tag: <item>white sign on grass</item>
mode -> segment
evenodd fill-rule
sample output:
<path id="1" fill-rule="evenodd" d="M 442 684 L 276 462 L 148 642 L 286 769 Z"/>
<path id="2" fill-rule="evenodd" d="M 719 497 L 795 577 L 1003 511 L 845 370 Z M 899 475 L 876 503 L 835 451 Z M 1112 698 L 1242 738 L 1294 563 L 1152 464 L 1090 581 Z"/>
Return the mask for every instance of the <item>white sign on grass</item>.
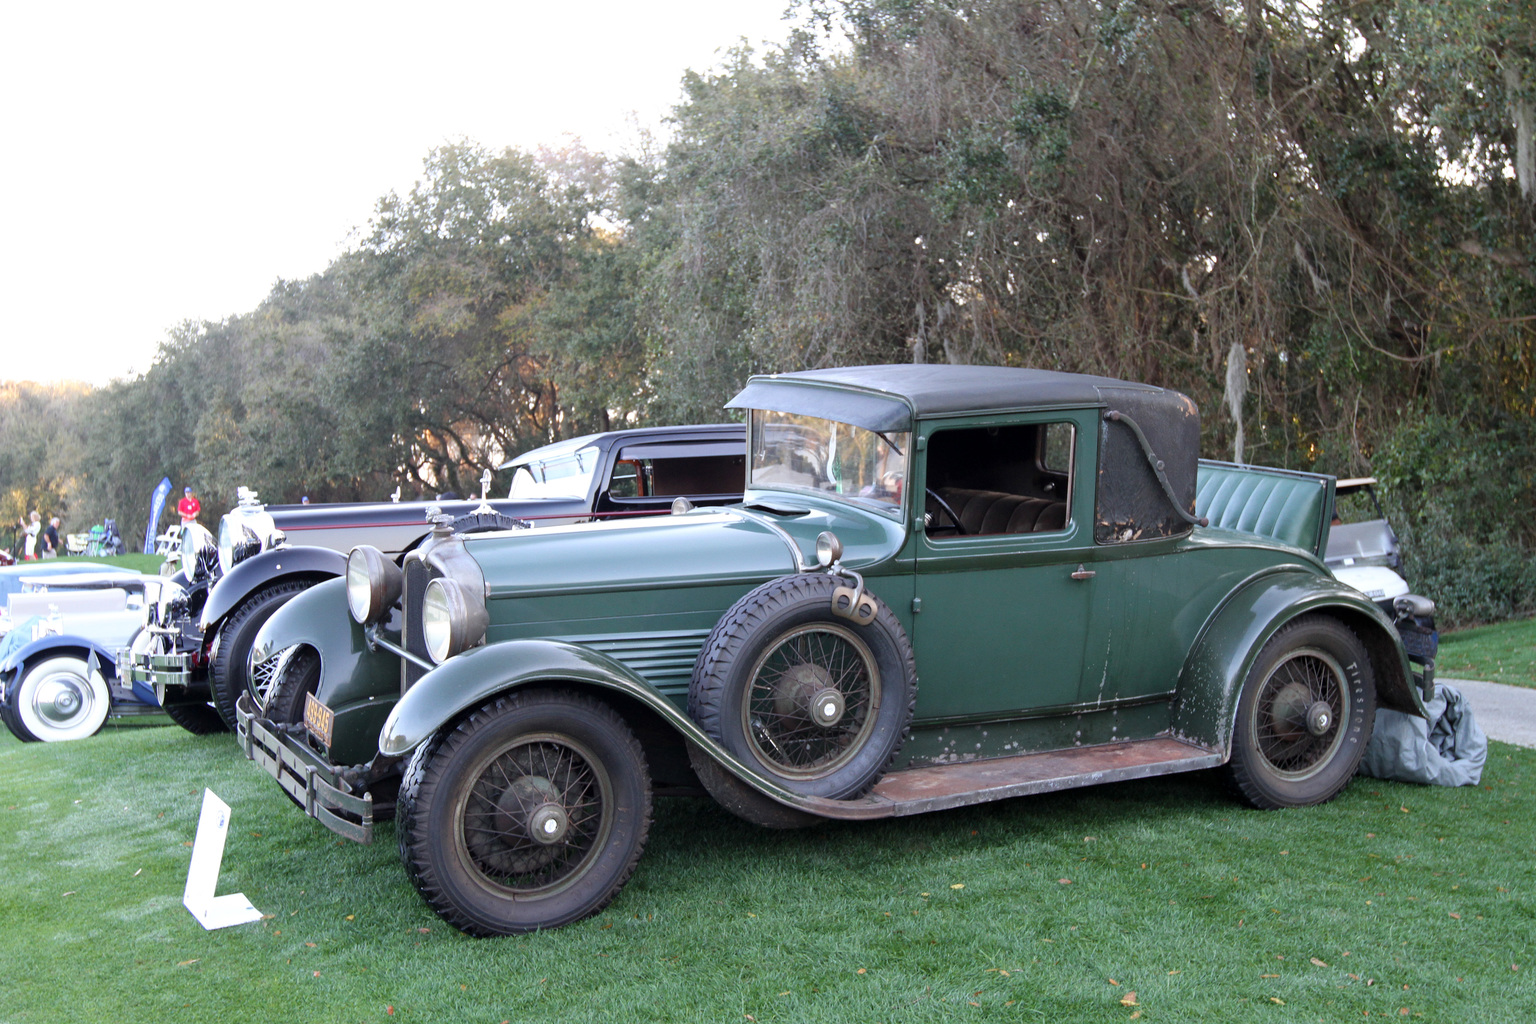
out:
<path id="1" fill-rule="evenodd" d="M 262 915 L 241 892 L 220 897 L 215 895 L 230 819 L 230 807 L 209 789 L 205 790 L 183 901 L 185 906 L 205 929 L 210 930 L 261 920 Z"/>

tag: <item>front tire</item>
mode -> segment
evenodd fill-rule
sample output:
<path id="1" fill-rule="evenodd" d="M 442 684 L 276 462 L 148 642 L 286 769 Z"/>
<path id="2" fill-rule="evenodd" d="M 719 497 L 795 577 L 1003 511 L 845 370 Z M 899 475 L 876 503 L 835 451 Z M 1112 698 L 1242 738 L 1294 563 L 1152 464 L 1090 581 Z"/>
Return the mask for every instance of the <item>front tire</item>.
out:
<path id="1" fill-rule="evenodd" d="M 219 628 L 216 653 L 209 666 L 209 683 L 219 715 L 230 729 L 235 728 L 237 720 L 235 706 L 241 694 L 249 691 L 258 707 L 263 705 L 266 694 L 251 675 L 249 661 L 251 649 L 262 625 L 286 602 L 313 585 L 309 580 L 292 580 L 265 587 L 252 594 L 227 617 Z"/>
<path id="2" fill-rule="evenodd" d="M 270 687 L 267 692 L 265 704 L 261 705 L 263 717 L 281 726 L 302 723 L 307 696 L 317 692 L 321 668 L 319 653 L 307 646 L 294 651 L 281 659 L 272 674 Z"/>
<path id="3" fill-rule="evenodd" d="M 101 673 L 91 668 L 84 659 L 71 655 L 56 655 L 41 660 L 26 668 L 13 685 L 8 702 L 6 723 L 22 742 L 56 742 L 82 739 L 96 734 L 103 726 L 110 710 L 110 691 Z"/>
<path id="4" fill-rule="evenodd" d="M 162 709 L 172 721 L 194 735 L 207 735 L 231 731 L 215 708 L 206 703 L 165 704 Z"/>
<path id="5" fill-rule="evenodd" d="M 1374 722 L 1375 692 L 1373 672 L 1366 649 L 1354 632 L 1334 618 L 1313 615 L 1299 618 L 1281 628 L 1262 649 L 1245 682 L 1238 706 L 1232 756 L 1228 766 L 1229 779 L 1240 796 L 1256 808 L 1271 809 L 1319 804 L 1332 799 L 1353 777 L 1369 741 Z"/>
<path id="6" fill-rule="evenodd" d="M 609 706 L 589 697 L 547 690 L 529 690 L 505 695 L 418 747 L 407 768 L 400 792 L 396 827 L 401 856 L 413 885 L 438 915 L 462 931 L 477 936 L 513 934 L 564 925 L 593 914 L 614 899 L 632 873 L 643 848 L 651 820 L 651 785 L 642 748 L 617 713 Z"/>

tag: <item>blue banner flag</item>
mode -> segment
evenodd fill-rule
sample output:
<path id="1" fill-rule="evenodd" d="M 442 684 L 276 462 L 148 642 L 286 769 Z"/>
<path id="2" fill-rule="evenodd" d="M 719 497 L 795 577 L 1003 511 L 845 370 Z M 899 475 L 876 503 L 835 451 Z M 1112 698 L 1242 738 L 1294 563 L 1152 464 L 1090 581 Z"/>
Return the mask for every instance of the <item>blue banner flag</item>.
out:
<path id="1" fill-rule="evenodd" d="M 172 489 L 172 484 L 168 477 L 163 477 L 154 490 L 151 501 L 151 507 L 142 550 L 146 553 L 153 553 L 155 549 L 155 541 L 157 525 L 168 497 Z"/>

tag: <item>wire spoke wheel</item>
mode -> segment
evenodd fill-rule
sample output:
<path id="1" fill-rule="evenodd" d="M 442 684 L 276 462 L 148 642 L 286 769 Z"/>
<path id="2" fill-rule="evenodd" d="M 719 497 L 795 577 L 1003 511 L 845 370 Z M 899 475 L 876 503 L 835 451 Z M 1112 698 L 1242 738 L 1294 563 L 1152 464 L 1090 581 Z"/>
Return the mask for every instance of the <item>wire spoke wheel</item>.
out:
<path id="1" fill-rule="evenodd" d="M 278 655 L 259 662 L 252 662 L 250 670 L 249 688 L 257 707 L 264 707 L 273 681 L 280 666 L 281 654 L 287 654 L 286 650 Z"/>
<path id="2" fill-rule="evenodd" d="M 795 628 L 764 651 L 753 667 L 748 695 L 742 706 L 744 730 L 759 757 L 790 777 L 815 778 L 837 769 L 859 750 L 872 729 L 880 705 L 881 685 L 879 669 L 867 645 L 847 628 L 831 623 L 820 623 Z"/>
<path id="3" fill-rule="evenodd" d="M 1308 615 L 1297 618 L 1277 631 L 1256 657 L 1240 696 L 1228 776 L 1235 789 L 1249 804 L 1267 809 L 1313 805 L 1331 799 L 1348 783 L 1360 761 L 1371 734 L 1375 713 L 1374 675 L 1368 651 L 1350 627 L 1326 615 Z"/>
<path id="4" fill-rule="evenodd" d="M 402 860 L 414 886 L 433 909 L 456 927 L 474 935 L 504 935 L 557 927 L 597 912 L 615 898 L 633 872 L 645 843 L 651 819 L 651 783 L 644 752 L 618 711 L 591 696 L 530 687 L 500 696 L 420 745 L 405 770 L 398 801 L 396 833 Z"/>
<path id="5" fill-rule="evenodd" d="M 488 757 L 473 773 L 473 781 L 465 790 L 458 812 L 457 836 L 463 864 L 489 886 L 517 897 L 553 895 L 577 881 L 591 865 L 595 851 L 602 849 L 613 826 L 613 790 L 608 772 L 592 753 L 570 737 L 552 733 L 527 735 Z"/>
<path id="6" fill-rule="evenodd" d="M 1260 754 L 1280 776 L 1295 779 L 1306 778 L 1327 762 L 1343 738 L 1342 723 L 1348 719 L 1348 692 L 1343 684 L 1344 672 L 1335 659 L 1314 647 L 1292 651 L 1271 671 L 1254 703 L 1254 733 Z"/>
<path id="7" fill-rule="evenodd" d="M 775 579 L 746 593 L 721 617 L 701 651 L 690 682 L 689 713 L 708 736 L 754 772 L 801 796 L 848 800 L 868 791 L 892 762 L 908 733 L 916 696 L 916 667 L 909 639 L 889 607 L 867 590 L 877 609 L 872 621 L 860 623 L 837 614 L 833 602 L 843 578 L 816 572 Z M 701 782 L 723 805 L 743 818 L 773 827 L 785 827 L 782 805 L 725 780 L 720 772 L 695 767 Z M 690 760 L 712 755 L 690 750 Z"/>

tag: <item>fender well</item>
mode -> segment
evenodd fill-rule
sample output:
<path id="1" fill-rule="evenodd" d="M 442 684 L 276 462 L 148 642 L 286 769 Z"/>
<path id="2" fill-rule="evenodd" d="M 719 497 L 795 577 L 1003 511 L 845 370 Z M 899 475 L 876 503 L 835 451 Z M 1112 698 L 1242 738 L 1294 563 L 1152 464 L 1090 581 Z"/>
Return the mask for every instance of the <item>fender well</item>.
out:
<path id="1" fill-rule="evenodd" d="M 1312 613 L 1330 615 L 1353 630 L 1365 646 L 1375 674 L 1379 705 L 1421 717 L 1425 714 L 1405 654 L 1391 624 L 1377 606 L 1365 596 L 1335 580 L 1295 565 L 1265 571 L 1247 580 L 1213 613 L 1187 658 L 1177 688 L 1173 717 L 1175 734 L 1229 753 L 1238 697 L 1252 665 L 1266 642 L 1285 624 L 1300 615 Z"/>
<path id="2" fill-rule="evenodd" d="M 266 585 L 295 577 L 309 577 L 318 580 L 341 576 L 345 573 L 346 556 L 330 549 L 310 546 L 284 546 L 260 553 L 242 562 L 217 581 L 211 589 L 203 609 L 200 624 L 206 635 L 208 628 L 223 619 L 253 592 Z"/>
<path id="3" fill-rule="evenodd" d="M 514 640 L 478 648 L 449 660 L 421 677 L 396 704 L 379 735 L 378 750 L 388 756 L 403 757 L 431 735 L 503 693 L 529 685 L 551 685 L 589 693 L 617 708 L 643 745 L 657 781 L 664 786 L 692 789 L 698 782 L 688 763 L 687 743 L 691 742 L 713 761 L 757 791 L 786 806 L 800 806 L 797 796 L 754 774 L 708 736 L 683 711 L 627 667 L 608 656 L 576 644 L 551 640 Z"/>
<path id="4" fill-rule="evenodd" d="M 98 667 L 104 679 L 111 680 L 116 678 L 116 653 L 85 637 L 63 634 L 40 638 L 17 648 L 0 663 L 0 674 L 9 673 L 36 660 L 39 656 L 51 654 L 74 654 L 88 661 L 93 653 L 98 663 Z"/>

